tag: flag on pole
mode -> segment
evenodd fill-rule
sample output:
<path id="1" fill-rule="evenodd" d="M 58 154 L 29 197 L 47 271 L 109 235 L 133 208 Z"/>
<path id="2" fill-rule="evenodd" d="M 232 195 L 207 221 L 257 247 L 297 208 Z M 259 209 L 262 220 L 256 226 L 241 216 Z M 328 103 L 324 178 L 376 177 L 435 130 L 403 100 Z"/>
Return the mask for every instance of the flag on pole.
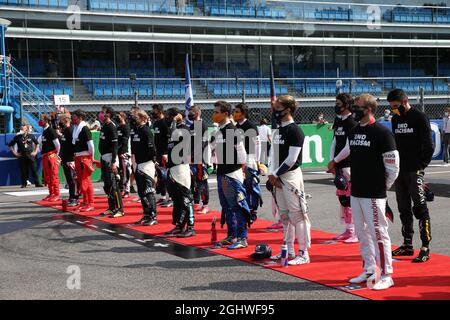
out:
<path id="1" fill-rule="evenodd" d="M 276 121 L 274 115 L 274 105 L 276 98 L 275 86 L 274 79 L 273 63 L 272 59 L 272 55 L 270 55 L 270 86 L 271 104 L 271 108 L 272 112 L 271 121 L 272 129 L 275 129 L 277 126 Z"/>
<path id="2" fill-rule="evenodd" d="M 186 123 L 191 123 L 191 122 L 188 117 L 188 114 L 189 110 L 194 104 L 191 81 L 189 63 L 189 56 L 190 55 L 186 54 L 185 65 L 185 107 Z"/>

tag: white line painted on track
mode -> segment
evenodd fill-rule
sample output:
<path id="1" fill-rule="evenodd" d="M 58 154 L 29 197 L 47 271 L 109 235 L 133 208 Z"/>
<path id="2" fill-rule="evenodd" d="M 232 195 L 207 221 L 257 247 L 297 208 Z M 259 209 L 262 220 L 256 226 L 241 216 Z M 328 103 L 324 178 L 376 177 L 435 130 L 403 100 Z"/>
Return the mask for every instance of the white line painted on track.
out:
<path id="1" fill-rule="evenodd" d="M 159 243 L 155 243 L 154 246 L 155 247 L 161 247 L 165 248 L 169 246 L 168 244 Z"/>
<path id="2" fill-rule="evenodd" d="M 109 233 L 117 233 L 114 231 L 109 229 L 103 228 L 102 230 Z"/>
<path id="3" fill-rule="evenodd" d="M 135 237 L 134 236 L 122 233 L 118 235 L 129 239 L 134 239 Z"/>
<path id="4" fill-rule="evenodd" d="M 76 220 L 77 223 L 82 224 L 86 224 L 87 222 L 88 221 L 84 221 Z"/>
<path id="5" fill-rule="evenodd" d="M 98 226 L 92 225 L 87 225 L 87 227 L 91 227 L 97 229 L 98 229 Z"/>
<path id="6" fill-rule="evenodd" d="M 141 243 L 145 243 L 153 241 L 153 239 L 136 239 L 136 241 Z"/>

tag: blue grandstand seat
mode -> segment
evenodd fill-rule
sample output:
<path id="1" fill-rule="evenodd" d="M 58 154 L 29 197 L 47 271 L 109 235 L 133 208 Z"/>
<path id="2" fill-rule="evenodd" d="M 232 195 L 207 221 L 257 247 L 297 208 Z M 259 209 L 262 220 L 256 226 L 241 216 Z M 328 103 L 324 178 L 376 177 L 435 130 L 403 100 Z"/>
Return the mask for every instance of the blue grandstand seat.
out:
<path id="1" fill-rule="evenodd" d="M 146 11 L 146 9 L 144 3 L 136 3 L 136 11 L 140 11 L 141 12 Z"/>
<path id="2" fill-rule="evenodd" d="M 121 96 L 121 89 L 119 87 L 116 87 L 112 88 L 112 95 L 116 97 L 117 97 Z"/>
<path id="3" fill-rule="evenodd" d="M 121 91 L 121 95 L 124 97 L 128 97 L 132 95 L 132 90 L 128 87 L 122 87 Z"/>
<path id="4" fill-rule="evenodd" d="M 118 2 L 114 1 L 109 1 L 108 9 L 113 11 L 117 11 L 119 7 L 118 4 Z"/>
<path id="5" fill-rule="evenodd" d="M 105 87 L 104 90 L 104 96 L 108 97 L 113 95 L 113 91 L 111 87 Z"/>
<path id="6" fill-rule="evenodd" d="M 211 8 L 211 15 L 216 16 L 218 16 L 220 12 L 219 13 L 219 8 Z"/>
<path id="7" fill-rule="evenodd" d="M 104 96 L 103 89 L 101 88 L 95 88 L 94 91 L 94 97 L 100 97 Z"/>
<path id="8" fill-rule="evenodd" d="M 127 10 L 130 11 L 136 11 L 136 3 L 134 3 L 128 2 L 127 5 Z"/>
<path id="9" fill-rule="evenodd" d="M 58 7 L 59 5 L 58 0 L 49 0 L 48 3 L 49 6 L 52 7 Z"/>
<path id="10" fill-rule="evenodd" d="M 99 8 L 102 9 L 109 9 L 109 3 L 105 1 L 100 1 Z"/>

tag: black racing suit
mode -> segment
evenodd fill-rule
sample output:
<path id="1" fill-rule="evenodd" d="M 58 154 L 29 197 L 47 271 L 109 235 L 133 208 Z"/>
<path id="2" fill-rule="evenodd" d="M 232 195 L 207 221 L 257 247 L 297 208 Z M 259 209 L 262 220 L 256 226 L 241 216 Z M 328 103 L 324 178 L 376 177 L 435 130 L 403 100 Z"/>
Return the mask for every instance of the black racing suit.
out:
<path id="1" fill-rule="evenodd" d="M 137 127 L 131 137 L 131 151 L 134 156 L 137 165 L 135 173 L 135 178 L 138 191 L 145 217 L 152 220 L 157 218 L 155 192 L 156 194 L 154 176 L 150 176 L 147 171 L 140 166 L 154 166 L 154 164 L 156 153 L 154 141 L 154 137 L 149 127 L 145 125 Z"/>
<path id="2" fill-rule="evenodd" d="M 194 220 L 193 199 L 190 187 L 190 170 L 189 166 L 190 158 L 190 154 L 183 154 L 181 151 L 179 155 L 182 161 L 181 163 L 173 158 L 173 157 L 176 152 L 172 151 L 180 144 L 187 143 L 191 141 L 183 141 L 183 132 L 178 130 L 183 129 L 189 132 L 189 128 L 183 122 L 171 127 L 170 134 L 171 138 L 168 144 L 168 163 L 167 163 L 169 170 L 167 180 L 167 187 L 170 195 L 173 201 L 172 223 L 181 229 L 185 226 L 193 228 L 194 224 Z M 186 185 L 182 184 L 183 180 Z M 183 148 L 182 151 L 187 150 Z"/>
<path id="3" fill-rule="evenodd" d="M 199 204 L 201 199 L 203 207 L 209 204 L 209 186 L 207 178 L 207 174 L 205 177 L 206 166 L 203 155 L 205 151 L 209 146 L 207 132 L 208 128 L 204 120 L 200 120 L 198 121 L 193 121 L 190 126 L 191 138 L 191 192 L 192 192 L 195 204 Z M 202 137 L 199 137 L 200 133 L 200 128 Z M 201 149 L 199 146 L 201 143 Z"/>
<path id="4" fill-rule="evenodd" d="M 111 164 L 114 163 L 118 165 L 117 161 L 118 147 L 118 137 L 116 125 L 111 121 L 103 125 L 101 129 L 99 143 L 99 149 L 101 156 L 101 168 L 104 184 L 104 191 L 108 198 L 108 209 L 112 211 L 123 210 L 122 198 L 119 185 L 120 179 L 111 169 Z"/>
<path id="5" fill-rule="evenodd" d="M 154 139 L 155 143 L 156 153 L 156 161 L 158 164 L 158 168 L 157 173 L 158 177 L 157 188 L 157 193 L 164 197 L 167 191 L 167 182 L 164 174 L 162 174 L 161 169 L 162 171 L 166 170 L 166 164 L 163 160 L 163 155 L 167 155 L 168 150 L 169 132 L 169 127 L 165 118 L 161 118 L 163 119 L 156 120 L 153 124 Z"/>
<path id="6" fill-rule="evenodd" d="M 413 108 L 401 116 L 395 115 L 392 119 L 392 129 L 395 136 L 397 146 L 400 156 L 400 172 L 395 184 L 397 202 L 402 224 L 402 233 L 405 245 L 412 245 L 414 231 L 413 226 L 413 214 L 419 221 L 419 225 L 420 235 L 423 247 L 428 247 L 431 240 L 431 235 L 430 216 L 426 201 L 424 187 L 424 171 L 432 159 L 434 148 L 429 120 L 425 113 Z M 411 207 L 411 200 L 414 205 Z"/>
<path id="7" fill-rule="evenodd" d="M 78 200 L 79 196 L 78 192 L 79 188 L 78 183 L 76 178 L 76 174 L 74 162 L 74 146 L 72 142 L 73 126 L 69 126 L 62 129 L 62 134 L 60 138 L 60 144 L 61 146 L 59 155 L 61 159 L 62 166 L 67 184 L 69 189 L 69 201 L 73 201 Z"/>

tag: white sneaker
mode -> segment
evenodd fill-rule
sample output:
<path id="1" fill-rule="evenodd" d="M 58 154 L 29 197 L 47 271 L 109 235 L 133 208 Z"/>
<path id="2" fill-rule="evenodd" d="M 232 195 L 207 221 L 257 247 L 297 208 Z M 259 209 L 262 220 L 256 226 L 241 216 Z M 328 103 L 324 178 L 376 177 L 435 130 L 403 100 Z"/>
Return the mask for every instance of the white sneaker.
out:
<path id="1" fill-rule="evenodd" d="M 390 277 L 392 276 L 382 276 L 380 280 L 376 283 L 374 285 L 372 289 L 375 290 L 384 290 L 389 288 L 393 286 L 394 284 L 393 279 Z"/>
<path id="2" fill-rule="evenodd" d="M 299 265 L 306 264 L 310 263 L 310 259 L 308 254 L 306 253 L 300 253 L 298 256 L 288 262 L 289 265 Z"/>
<path id="3" fill-rule="evenodd" d="M 367 274 L 365 271 L 358 276 L 350 279 L 349 282 L 350 283 L 357 284 L 361 283 L 366 282 L 368 278 L 372 276 L 372 274 Z"/>
<path id="4" fill-rule="evenodd" d="M 270 257 L 271 260 L 281 260 L 281 253 L 278 254 Z M 290 259 L 294 259 L 295 258 L 295 254 L 294 252 L 290 252 L 288 255 L 289 260 Z"/>
<path id="5" fill-rule="evenodd" d="M 359 240 L 357 236 L 355 236 L 357 235 L 353 233 L 348 239 L 344 240 L 344 243 L 355 243 L 359 242 Z"/>

